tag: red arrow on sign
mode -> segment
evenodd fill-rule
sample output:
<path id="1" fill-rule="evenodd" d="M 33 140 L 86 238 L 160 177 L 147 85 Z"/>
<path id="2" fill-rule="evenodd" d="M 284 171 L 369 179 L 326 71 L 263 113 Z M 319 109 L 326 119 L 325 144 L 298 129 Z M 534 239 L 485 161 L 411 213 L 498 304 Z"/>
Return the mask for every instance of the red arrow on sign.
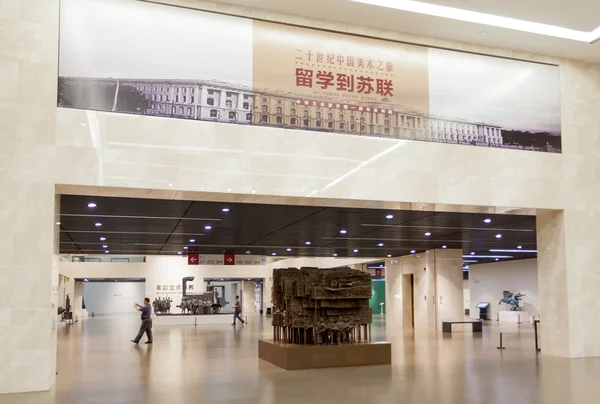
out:
<path id="1" fill-rule="evenodd" d="M 188 265 L 199 265 L 199 254 L 188 254 Z"/>

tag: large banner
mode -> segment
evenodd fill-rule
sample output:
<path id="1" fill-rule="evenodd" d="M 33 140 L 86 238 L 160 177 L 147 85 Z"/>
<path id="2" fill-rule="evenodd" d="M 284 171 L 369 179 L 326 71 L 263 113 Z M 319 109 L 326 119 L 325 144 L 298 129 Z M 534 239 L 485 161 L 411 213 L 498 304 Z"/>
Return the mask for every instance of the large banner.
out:
<path id="1" fill-rule="evenodd" d="M 559 67 L 372 39 L 130 0 L 61 0 L 59 88 L 58 106 L 173 118 L 328 132 L 344 134 L 552 152 L 561 152 L 560 97 Z"/>

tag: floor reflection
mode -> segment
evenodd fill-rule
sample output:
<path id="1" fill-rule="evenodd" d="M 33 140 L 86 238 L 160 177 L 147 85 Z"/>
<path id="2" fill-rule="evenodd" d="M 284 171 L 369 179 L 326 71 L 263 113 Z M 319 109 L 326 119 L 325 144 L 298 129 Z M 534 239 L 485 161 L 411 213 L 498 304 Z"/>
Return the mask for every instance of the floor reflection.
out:
<path id="1" fill-rule="evenodd" d="M 59 360 L 57 385 L 53 391 L 45 393 L 0 396 L 0 404 L 89 404 L 94 403 L 161 404 L 218 403 L 222 404 L 245 403 L 278 404 L 384 403 L 423 404 L 427 403 L 510 404 L 578 404 L 597 403 L 600 396 L 600 383 L 595 382 L 600 374 L 600 359 L 570 360 L 540 357 L 535 352 L 532 326 L 489 322 L 480 335 L 458 329 L 450 336 L 418 330 L 386 329 L 384 319 L 376 317 L 372 329 L 373 340 L 388 340 L 392 342 L 393 366 L 286 371 L 257 359 L 257 340 L 273 335 L 267 319 L 253 318 L 248 325 L 180 326 L 154 327 L 154 344 L 137 346 L 128 341 L 137 333 L 139 325 L 138 315 L 116 316 L 99 316 L 59 330 Z M 496 350 L 500 330 L 504 333 L 505 351 Z"/>

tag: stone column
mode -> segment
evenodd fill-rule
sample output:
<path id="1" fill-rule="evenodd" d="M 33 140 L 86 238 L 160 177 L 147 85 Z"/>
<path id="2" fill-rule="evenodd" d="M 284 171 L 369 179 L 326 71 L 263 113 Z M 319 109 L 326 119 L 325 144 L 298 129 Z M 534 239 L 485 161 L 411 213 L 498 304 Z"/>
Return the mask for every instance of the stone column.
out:
<path id="1" fill-rule="evenodd" d="M 250 281 L 243 281 L 242 286 L 241 295 L 242 309 L 245 316 L 254 316 L 257 312 L 255 309 L 255 284 L 254 280 Z"/>
<path id="2" fill-rule="evenodd" d="M 83 282 L 77 280 L 74 284 L 74 292 L 71 299 L 73 308 L 72 310 L 75 321 L 82 321 L 83 288 Z"/>

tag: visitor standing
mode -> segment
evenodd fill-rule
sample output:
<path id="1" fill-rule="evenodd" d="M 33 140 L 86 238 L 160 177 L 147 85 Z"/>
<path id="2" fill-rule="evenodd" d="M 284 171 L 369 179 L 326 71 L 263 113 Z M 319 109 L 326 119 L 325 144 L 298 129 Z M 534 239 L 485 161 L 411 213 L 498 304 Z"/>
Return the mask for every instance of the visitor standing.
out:
<path id="1" fill-rule="evenodd" d="M 236 325 L 237 318 L 238 319 L 239 319 L 243 325 L 245 322 L 240 316 L 241 312 L 242 312 L 240 303 L 239 296 L 236 296 L 235 299 L 236 299 L 233 307 L 234 309 L 234 313 L 233 324 L 231 325 Z"/>
<path id="2" fill-rule="evenodd" d="M 147 336 L 146 344 L 153 344 L 152 323 L 151 315 L 152 311 L 152 307 L 150 304 L 150 299 L 145 297 L 144 302 L 144 307 L 136 303 L 134 306 L 136 310 L 141 312 L 141 317 L 142 323 L 138 334 L 134 340 L 131 341 L 137 345 L 145 332 Z"/>

